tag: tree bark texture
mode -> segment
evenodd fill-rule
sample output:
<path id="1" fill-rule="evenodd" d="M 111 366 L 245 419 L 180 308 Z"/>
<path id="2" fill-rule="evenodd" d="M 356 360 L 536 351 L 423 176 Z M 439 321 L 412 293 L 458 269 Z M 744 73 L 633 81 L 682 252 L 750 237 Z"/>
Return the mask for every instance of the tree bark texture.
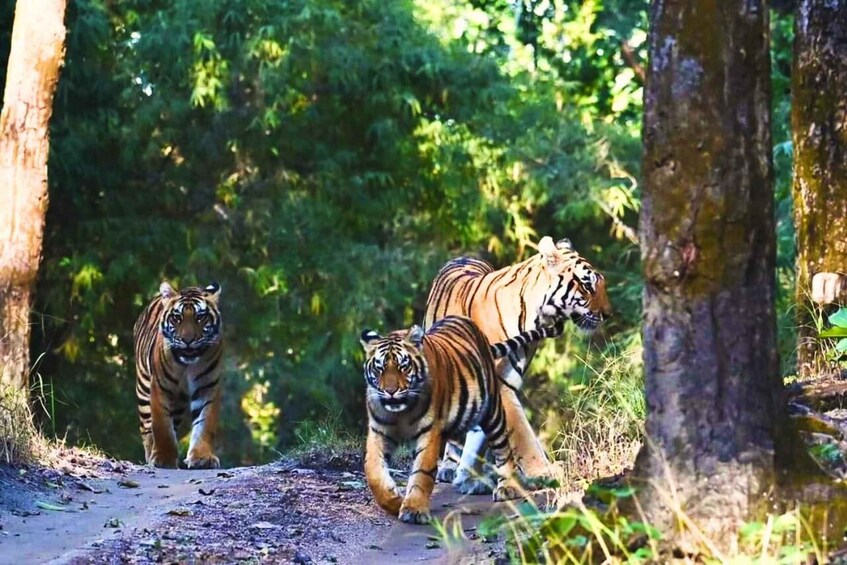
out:
<path id="1" fill-rule="evenodd" d="M 793 192 L 795 222 L 797 233 L 797 295 L 799 336 L 798 349 L 798 374 L 803 378 L 831 372 L 835 369 L 822 357 L 812 315 L 817 315 L 810 301 L 811 278 L 818 272 L 847 272 L 847 0 L 800 0 L 796 14 L 795 25 L 794 65 L 792 75 L 792 122 L 794 153 L 794 169 Z"/>
<path id="2" fill-rule="evenodd" d="M 775 409 L 781 388 L 776 347 L 775 296 L 775 254 L 770 123 L 769 15 L 765 0 L 653 0 L 650 11 L 649 71 L 645 98 L 643 166 L 645 181 L 640 227 L 645 284 L 643 341 L 648 409 L 645 444 L 636 461 L 635 478 L 643 484 L 638 500 L 649 521 L 670 532 L 680 525 L 673 512 L 678 507 L 712 540 L 724 540 L 749 513 L 755 494 L 768 485 L 773 465 Z M 685 547 L 691 533 L 683 526 L 673 535 Z"/>
<path id="3" fill-rule="evenodd" d="M 20 387 L 27 387 L 29 371 L 30 306 L 41 253 L 44 218 L 48 200 L 47 165 L 49 145 L 48 130 L 53 98 L 64 58 L 65 40 L 64 18 L 67 0 L 26 0 L 17 2 L 2 112 L 0 116 L 0 383 Z"/>

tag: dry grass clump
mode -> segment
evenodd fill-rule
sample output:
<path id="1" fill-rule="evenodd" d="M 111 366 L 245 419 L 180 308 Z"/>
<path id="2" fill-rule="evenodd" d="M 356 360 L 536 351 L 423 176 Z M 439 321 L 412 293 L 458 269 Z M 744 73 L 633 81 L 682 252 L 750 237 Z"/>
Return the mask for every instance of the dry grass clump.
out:
<path id="1" fill-rule="evenodd" d="M 0 463 L 8 465 L 30 464 L 38 460 L 45 452 L 45 441 L 38 432 L 33 423 L 32 414 L 28 401 L 27 392 L 8 385 L 0 385 Z"/>
<path id="2" fill-rule="evenodd" d="M 603 356 L 598 369 L 586 364 L 590 374 L 585 383 L 570 387 L 564 401 L 566 410 L 558 427 L 559 431 L 553 442 L 556 458 L 565 464 L 565 488 L 585 487 L 594 480 L 618 475 L 631 467 L 641 445 L 646 408 L 643 386 L 642 351 L 638 342 L 621 352 Z"/>
<path id="3" fill-rule="evenodd" d="M 29 392 L 7 385 L 0 385 L 0 464 L 17 466 L 32 465 L 56 469 L 97 468 L 105 459 L 105 455 L 97 449 L 91 446 L 82 447 L 68 446 L 60 439 L 48 439 L 40 433 L 34 422 L 33 411 L 30 402 Z"/>

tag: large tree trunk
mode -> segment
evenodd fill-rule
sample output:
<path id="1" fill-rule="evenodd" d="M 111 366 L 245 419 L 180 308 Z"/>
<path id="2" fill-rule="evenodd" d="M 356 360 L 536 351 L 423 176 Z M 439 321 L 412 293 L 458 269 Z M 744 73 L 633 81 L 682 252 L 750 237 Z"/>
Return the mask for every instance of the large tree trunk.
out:
<path id="1" fill-rule="evenodd" d="M 755 494 L 769 484 L 774 461 L 773 442 L 778 393 L 781 388 L 776 348 L 775 297 L 775 254 L 770 123 L 770 76 L 768 8 L 764 0 L 655 0 L 651 3 L 648 84 L 645 94 L 644 161 L 645 182 L 641 220 L 641 243 L 645 276 L 643 337 L 648 411 L 645 445 L 638 456 L 634 476 L 644 482 L 638 499 L 649 520 L 669 533 L 685 548 L 692 539 L 673 517 L 679 508 L 712 540 L 725 541 L 750 511 Z"/>
<path id="2" fill-rule="evenodd" d="M 16 7 L 3 107 L 0 116 L 0 383 L 22 388 L 27 386 L 29 370 L 30 305 L 41 253 L 44 217 L 47 205 L 47 164 L 49 144 L 48 130 L 53 98 L 64 56 L 65 27 L 64 22 L 66 0 L 18 0 Z"/>
<path id="3" fill-rule="evenodd" d="M 821 356 L 812 317 L 815 311 L 809 300 L 812 276 L 819 272 L 847 273 L 847 0 L 800 0 L 795 22 L 795 53 L 792 77 L 792 121 L 794 152 L 794 205 L 797 236 L 797 293 L 799 336 L 798 351 L 798 372 L 803 378 L 829 372 L 833 369 Z"/>

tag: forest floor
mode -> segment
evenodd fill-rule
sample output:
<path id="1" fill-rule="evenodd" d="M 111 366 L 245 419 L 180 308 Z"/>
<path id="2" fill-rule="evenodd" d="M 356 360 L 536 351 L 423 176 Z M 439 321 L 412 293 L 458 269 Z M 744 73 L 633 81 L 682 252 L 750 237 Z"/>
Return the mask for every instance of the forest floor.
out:
<path id="1" fill-rule="evenodd" d="M 475 530 L 485 516 L 511 510 L 510 504 L 493 504 L 488 496 L 461 496 L 447 485 L 438 485 L 432 505 L 435 516 L 461 535 L 448 540 L 432 526 L 408 526 L 382 512 L 374 503 L 361 471 L 361 462 L 284 460 L 264 466 L 202 471 L 155 469 L 91 456 L 72 449 L 55 468 L 32 467 L 22 468 L 0 467 L 0 563 L 261 563 L 494 563 L 506 557 L 503 540 L 482 538 Z"/>

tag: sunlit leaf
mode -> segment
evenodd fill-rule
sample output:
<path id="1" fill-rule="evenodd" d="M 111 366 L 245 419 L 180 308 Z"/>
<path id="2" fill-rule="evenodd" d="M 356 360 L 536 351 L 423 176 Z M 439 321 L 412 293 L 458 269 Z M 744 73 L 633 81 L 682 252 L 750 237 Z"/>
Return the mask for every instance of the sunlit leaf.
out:
<path id="1" fill-rule="evenodd" d="M 847 327 L 834 326 L 826 329 L 820 332 L 820 337 L 828 338 L 839 337 L 847 337 Z"/>
<path id="2" fill-rule="evenodd" d="M 847 308 L 841 308 L 835 312 L 828 317 L 829 322 L 835 327 L 847 329 Z"/>

